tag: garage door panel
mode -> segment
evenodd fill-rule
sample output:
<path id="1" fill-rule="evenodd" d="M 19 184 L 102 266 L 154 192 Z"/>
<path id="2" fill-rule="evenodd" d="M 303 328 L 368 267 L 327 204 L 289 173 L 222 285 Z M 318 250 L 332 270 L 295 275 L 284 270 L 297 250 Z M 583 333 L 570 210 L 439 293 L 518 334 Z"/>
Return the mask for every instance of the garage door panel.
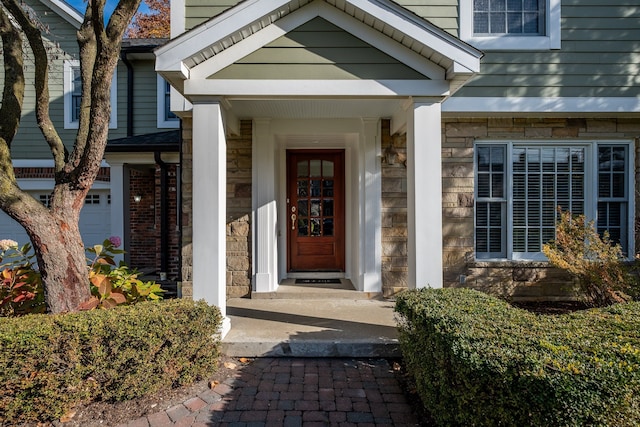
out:
<path id="1" fill-rule="evenodd" d="M 109 190 L 91 190 L 88 195 L 80 215 L 79 225 L 83 241 L 86 247 L 101 243 L 110 236 L 110 215 Z M 27 234 L 19 224 L 2 211 L 0 211 L 0 239 L 11 239 L 16 241 L 21 245 L 29 241 Z M 46 191 L 30 191 L 29 193 L 45 204 L 48 200 L 50 193 Z"/>

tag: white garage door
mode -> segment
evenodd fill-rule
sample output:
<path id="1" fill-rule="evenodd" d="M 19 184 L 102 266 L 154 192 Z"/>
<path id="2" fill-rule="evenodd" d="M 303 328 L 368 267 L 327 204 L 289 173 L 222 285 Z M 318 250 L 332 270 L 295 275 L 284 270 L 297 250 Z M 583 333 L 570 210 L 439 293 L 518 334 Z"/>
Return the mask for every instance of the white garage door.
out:
<path id="1" fill-rule="evenodd" d="M 110 209 L 109 190 L 92 190 L 88 193 L 80 218 L 80 230 L 86 247 L 101 243 L 110 236 Z M 11 239 L 16 241 L 21 245 L 29 241 L 26 233 L 20 225 L 0 210 L 0 239 Z M 36 199 L 46 204 L 50 197 L 50 190 L 44 190 L 42 191 L 29 191 Z"/>

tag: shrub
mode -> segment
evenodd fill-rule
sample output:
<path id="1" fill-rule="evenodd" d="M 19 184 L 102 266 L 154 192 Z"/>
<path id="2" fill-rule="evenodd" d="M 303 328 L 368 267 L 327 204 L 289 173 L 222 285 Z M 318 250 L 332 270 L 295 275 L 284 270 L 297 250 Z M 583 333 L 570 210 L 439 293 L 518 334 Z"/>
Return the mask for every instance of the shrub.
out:
<path id="1" fill-rule="evenodd" d="M 130 268 L 122 261 L 116 266 L 114 256 L 125 252 L 117 248 L 121 243 L 120 237 L 112 236 L 101 244 L 85 249 L 92 256 L 87 258 L 88 268 L 88 283 L 92 294 L 91 298 L 80 306 L 80 310 L 89 310 L 97 308 L 110 308 L 120 305 L 131 305 L 143 301 L 150 301 L 162 299 L 163 289 L 153 281 L 144 282 L 138 279 L 138 271 Z M 0 317 L 39 313 L 46 312 L 46 307 L 42 280 L 35 261 L 35 256 L 29 243 L 19 248 L 17 242 L 8 239 L 0 240 L 0 302 Z"/>
<path id="2" fill-rule="evenodd" d="M 131 305 L 142 301 L 162 299 L 163 291 L 159 285 L 153 281 L 143 282 L 137 278 L 139 272 L 129 268 L 122 260 L 117 267 L 114 259 L 115 255 L 125 253 L 117 248 L 120 243 L 119 237 L 112 237 L 103 241 L 103 245 L 96 245 L 85 250 L 94 256 L 88 259 L 89 269 L 89 279 L 92 297 L 79 307 L 83 310 L 88 310 L 96 308 L 112 308 L 118 305 Z"/>
<path id="3" fill-rule="evenodd" d="M 45 311 L 44 291 L 40 274 L 34 267 L 34 260 L 35 256 L 31 251 L 31 245 L 27 243 L 20 248 L 16 241 L 5 239 L 0 241 L 0 316 L 17 316 L 32 313 L 41 313 Z"/>
<path id="4" fill-rule="evenodd" d="M 423 403 L 440 425 L 496 426 L 548 426 L 640 426 L 640 303 L 635 302 L 558 316 L 541 316 L 515 308 L 496 298 L 468 289 L 426 289 L 404 292 L 398 296 L 395 309 L 400 314 L 400 344 L 408 371 L 412 374 Z"/>
<path id="5" fill-rule="evenodd" d="M 587 221 L 584 215 L 578 215 L 572 216 L 570 212 L 563 212 L 559 210 L 559 218 L 556 229 L 556 239 L 543 245 L 543 252 L 551 264 L 567 271 L 579 280 L 580 294 L 586 302 L 592 305 L 601 307 L 626 301 L 632 281 L 629 273 L 623 263 L 623 254 L 620 245 L 612 242 L 607 231 L 601 237 L 596 229 L 593 221 Z"/>
<path id="6" fill-rule="evenodd" d="M 184 300 L 170 300 L 158 302 L 145 302 L 132 306 L 122 306 L 109 310 L 97 310 L 59 315 L 29 315 L 18 318 L 0 318 L 0 419 L 16 424 L 26 422 L 45 422 L 57 419 L 77 403 L 100 400 L 112 401 L 129 399 L 163 389 L 191 383 L 213 372 L 217 366 L 219 354 L 219 340 L 216 334 L 222 321 L 219 310 L 204 303 Z"/>

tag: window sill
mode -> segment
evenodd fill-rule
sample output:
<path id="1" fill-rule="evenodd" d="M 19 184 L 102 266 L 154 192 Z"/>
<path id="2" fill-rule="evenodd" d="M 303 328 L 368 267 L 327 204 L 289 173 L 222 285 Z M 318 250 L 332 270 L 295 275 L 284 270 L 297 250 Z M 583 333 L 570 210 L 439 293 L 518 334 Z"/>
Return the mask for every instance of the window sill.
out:
<path id="1" fill-rule="evenodd" d="M 502 51 L 517 51 L 540 50 L 549 50 L 560 49 L 560 43 L 555 44 L 550 36 L 510 36 L 507 35 L 503 36 L 491 36 L 481 37 L 477 36 L 465 38 L 462 40 L 481 50 Z"/>

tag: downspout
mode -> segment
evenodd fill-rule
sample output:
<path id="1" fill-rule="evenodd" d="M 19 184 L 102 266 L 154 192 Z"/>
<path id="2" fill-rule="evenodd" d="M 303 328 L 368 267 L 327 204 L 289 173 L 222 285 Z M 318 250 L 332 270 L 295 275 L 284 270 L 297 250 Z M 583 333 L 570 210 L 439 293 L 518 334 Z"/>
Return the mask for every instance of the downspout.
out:
<path id="1" fill-rule="evenodd" d="M 134 71 L 133 67 L 131 63 L 127 58 L 127 53 L 123 51 L 121 54 L 121 60 L 125 65 L 127 69 L 127 110 L 126 114 L 127 118 L 127 128 L 126 133 L 127 137 L 133 136 L 133 105 L 134 99 L 133 95 L 134 81 Z"/>
<path id="2" fill-rule="evenodd" d="M 179 164 L 176 176 L 177 185 L 176 187 L 178 192 L 177 205 L 176 209 L 177 211 L 178 239 L 178 282 L 182 283 L 182 266 L 183 258 L 182 254 L 183 240 L 183 204 L 182 206 L 183 198 L 182 180 L 183 164 L 183 123 L 181 118 L 179 124 L 179 131 L 180 131 L 178 140 L 179 146 Z M 179 297 L 181 297 L 181 287 L 179 290 Z"/>
<path id="3" fill-rule="evenodd" d="M 168 220 L 168 214 L 167 173 L 167 164 L 162 160 L 160 151 L 154 151 L 154 157 L 156 164 L 160 166 L 160 190 L 161 194 L 160 207 L 161 211 L 160 226 L 161 252 L 161 260 L 160 271 L 166 273 L 168 270 L 169 247 Z"/>

